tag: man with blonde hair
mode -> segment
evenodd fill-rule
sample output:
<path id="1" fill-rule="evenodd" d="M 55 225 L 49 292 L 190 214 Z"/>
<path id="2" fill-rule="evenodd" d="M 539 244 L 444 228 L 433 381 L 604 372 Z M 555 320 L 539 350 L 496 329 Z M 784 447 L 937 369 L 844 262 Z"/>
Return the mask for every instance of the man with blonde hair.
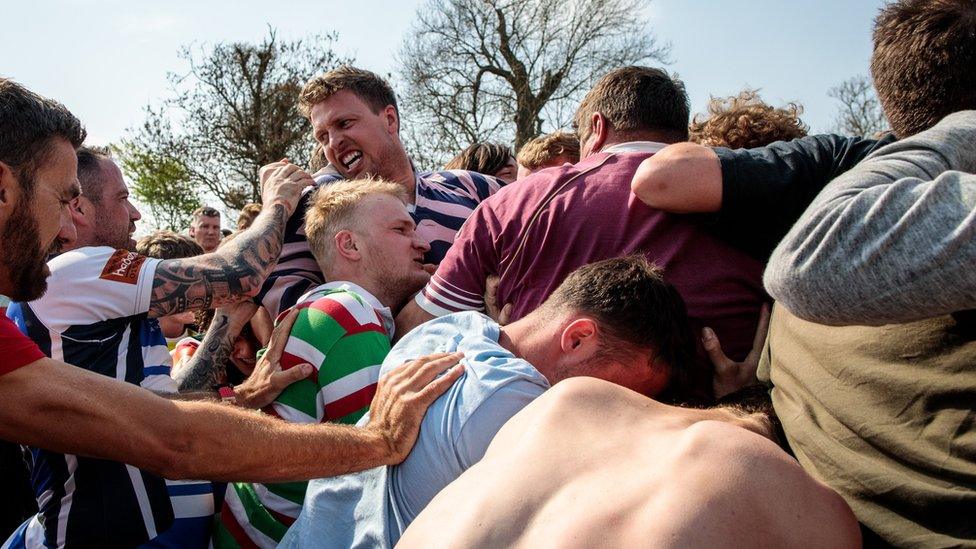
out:
<path id="1" fill-rule="evenodd" d="M 290 422 L 305 423 L 332 421 L 354 425 L 370 407 L 383 360 L 389 351 L 394 328 L 393 313 L 429 280 L 429 275 L 424 268 L 423 255 L 431 248 L 416 232 L 402 185 L 378 179 L 367 178 L 340 182 L 319 189 L 309 200 L 305 224 L 309 246 L 327 281 L 298 299 L 299 312 L 282 358 L 283 370 L 308 362 L 316 368 L 312 375 L 285 389 L 266 411 Z M 230 485 L 214 540 L 216 547 L 276 546 L 299 513 L 305 491 L 305 482 L 282 485 L 238 483 Z"/>
<path id="2" fill-rule="evenodd" d="M 552 133 L 537 137 L 525 143 L 519 151 L 517 157 L 518 168 L 517 179 L 521 179 L 535 172 L 549 167 L 560 166 L 567 163 L 574 164 L 580 160 L 580 147 L 579 138 L 573 133 L 558 131 Z"/>

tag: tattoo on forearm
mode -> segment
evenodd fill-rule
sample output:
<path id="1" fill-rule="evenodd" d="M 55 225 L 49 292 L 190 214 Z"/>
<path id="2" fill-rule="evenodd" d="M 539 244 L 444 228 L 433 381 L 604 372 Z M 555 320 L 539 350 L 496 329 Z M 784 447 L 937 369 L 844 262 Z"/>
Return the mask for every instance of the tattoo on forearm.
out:
<path id="1" fill-rule="evenodd" d="M 253 226 L 223 248 L 211 254 L 178 260 L 167 260 L 160 263 L 155 274 L 149 312 L 150 316 L 158 317 L 190 310 L 204 310 L 239 301 L 249 293 L 257 290 L 276 263 L 281 251 L 284 230 L 288 219 L 287 211 L 283 205 L 275 204 L 257 218 Z"/>
<path id="2" fill-rule="evenodd" d="M 181 394 L 187 391 L 209 391 L 216 384 L 218 379 L 224 372 L 237 335 L 236 330 L 231 330 L 228 316 L 218 313 L 214 318 L 200 346 L 187 364 L 173 375 Z"/>

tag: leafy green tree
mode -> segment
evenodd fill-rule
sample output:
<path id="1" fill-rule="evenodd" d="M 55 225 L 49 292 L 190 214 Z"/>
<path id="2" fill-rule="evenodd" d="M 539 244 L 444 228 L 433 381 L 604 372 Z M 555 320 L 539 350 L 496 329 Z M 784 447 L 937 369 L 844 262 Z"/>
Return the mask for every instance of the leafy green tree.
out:
<path id="1" fill-rule="evenodd" d="M 130 130 L 126 143 L 140 151 L 152 151 L 160 157 L 177 160 L 191 187 L 216 198 L 230 209 L 239 209 L 248 203 L 260 201 L 259 167 L 286 158 L 299 165 L 306 166 L 313 146 L 310 124 L 297 110 L 298 95 L 305 82 L 314 75 L 351 61 L 333 54 L 332 46 L 338 36 L 334 33 L 291 41 L 278 40 L 272 28 L 261 44 L 223 43 L 182 47 L 180 55 L 191 67 L 186 74 L 168 73 L 171 95 L 157 106 L 146 106 L 146 119 L 141 127 Z"/>
<path id="2" fill-rule="evenodd" d="M 120 163 L 121 168 L 131 183 L 130 189 L 138 200 L 148 206 L 156 222 L 157 228 L 167 229 L 179 232 L 186 229 L 190 225 L 192 211 L 201 205 L 200 197 L 189 176 L 189 172 L 178 158 L 167 156 L 141 147 L 133 143 L 124 141 L 119 145 L 112 148 Z"/>

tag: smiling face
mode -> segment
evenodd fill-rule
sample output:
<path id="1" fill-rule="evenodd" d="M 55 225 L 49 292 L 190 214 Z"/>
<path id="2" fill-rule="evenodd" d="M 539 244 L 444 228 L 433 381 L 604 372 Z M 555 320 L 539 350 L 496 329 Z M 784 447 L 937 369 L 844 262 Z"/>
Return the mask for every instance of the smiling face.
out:
<path id="1" fill-rule="evenodd" d="M 373 176 L 395 181 L 399 179 L 400 158 L 406 156 L 398 137 L 399 121 L 395 107 L 388 105 L 376 113 L 351 90 L 342 90 L 312 107 L 310 117 L 316 141 L 322 145 L 327 159 L 345 178 L 350 179 L 366 176 Z"/>
<path id="2" fill-rule="evenodd" d="M 362 253 L 363 273 L 375 282 L 373 287 L 384 288 L 385 297 L 378 296 L 385 305 L 395 308 L 401 305 L 426 284 L 431 275 L 423 268 L 423 256 L 431 248 L 426 240 L 416 234 L 416 227 L 403 202 L 392 196 L 384 194 L 378 194 L 365 198 L 357 209 L 357 245 Z"/>

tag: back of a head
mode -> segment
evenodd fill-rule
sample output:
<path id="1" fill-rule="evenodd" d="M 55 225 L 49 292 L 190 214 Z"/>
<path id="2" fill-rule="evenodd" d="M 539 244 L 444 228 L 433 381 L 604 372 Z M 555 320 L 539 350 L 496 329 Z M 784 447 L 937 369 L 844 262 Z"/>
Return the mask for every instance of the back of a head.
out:
<path id="1" fill-rule="evenodd" d="M 976 31 L 976 3 L 971 0 L 898 0 L 884 7 L 876 19 L 873 37 L 874 47 L 871 64 L 872 75 L 879 99 L 894 132 L 901 139 L 929 128 L 949 114 L 962 110 L 976 109 Z"/>
<path id="2" fill-rule="evenodd" d="M 511 149 L 507 146 L 499 144 L 487 143 L 475 143 L 469 146 L 444 166 L 444 170 L 466 170 L 487 175 L 493 175 L 506 166 L 512 156 Z"/>
<path id="3" fill-rule="evenodd" d="M 530 170 L 534 170 L 551 165 L 556 159 L 564 158 L 571 163 L 579 162 L 580 152 L 579 138 L 573 133 L 558 131 L 537 137 L 525 143 L 519 151 L 517 158 L 518 164 Z"/>
<path id="4" fill-rule="evenodd" d="M 239 231 L 249 228 L 261 211 L 262 205 L 258 203 L 251 203 L 246 205 L 241 210 L 237 222 L 237 230 Z"/>
<path id="5" fill-rule="evenodd" d="M 340 91 L 347 90 L 353 93 L 369 106 L 374 113 L 378 113 L 388 105 L 392 105 L 398 112 L 398 108 L 395 94 L 392 88 L 385 80 L 374 72 L 345 65 L 312 78 L 305 85 L 299 95 L 299 110 L 305 116 L 309 116 L 313 106 L 328 99 Z"/>
<path id="6" fill-rule="evenodd" d="M 803 109 L 794 102 L 780 108 L 776 108 L 762 101 L 756 90 L 744 90 L 740 94 L 726 98 L 712 98 L 708 107 L 708 117 L 700 120 L 697 114 L 689 126 L 689 141 L 712 147 L 745 148 L 752 148 L 764 146 L 777 141 L 786 141 L 805 136 L 809 128 L 798 118 Z"/>
<path id="7" fill-rule="evenodd" d="M 76 148 L 80 147 L 86 136 L 85 130 L 78 119 L 59 103 L 42 97 L 9 79 L 0 78 L 0 161 L 11 168 L 29 194 L 33 194 L 33 178 L 37 169 L 45 163 L 52 139 L 57 138 L 63 139 Z"/>
<path id="8" fill-rule="evenodd" d="M 405 203 L 407 198 L 404 188 L 399 184 L 375 178 L 361 178 L 361 179 L 341 181 L 321 187 L 316 191 L 306 210 L 305 221 L 306 237 L 313 255 L 323 269 L 331 263 L 334 257 L 333 238 L 339 231 L 358 228 L 356 210 L 365 198 L 379 194 L 390 195 Z"/>
<path id="9" fill-rule="evenodd" d="M 136 250 L 139 254 L 154 258 L 165 259 L 176 259 L 192 257 L 205 253 L 198 243 L 191 238 L 171 231 L 158 230 L 138 240 Z"/>
<path id="10" fill-rule="evenodd" d="M 77 174 L 83 196 L 96 204 L 100 202 L 102 195 L 102 188 L 101 184 L 103 180 L 101 160 L 112 158 L 110 149 L 106 147 L 86 146 L 79 147 L 77 154 Z"/>
<path id="11" fill-rule="evenodd" d="M 602 77 L 586 95 L 574 117 L 574 125 L 581 141 L 585 139 L 584 132 L 593 113 L 599 112 L 607 119 L 613 131 L 623 134 L 652 132 L 669 137 L 672 142 L 687 141 L 689 114 L 689 102 L 683 82 L 660 69 L 640 66 L 628 66 L 611 71 Z"/>
<path id="12" fill-rule="evenodd" d="M 699 360 L 696 350 L 696 338 L 692 330 L 684 301 L 675 288 L 664 280 L 660 269 L 653 265 L 641 254 L 594 262 L 579 268 L 568 276 L 542 306 L 551 310 L 567 308 L 595 318 L 603 331 L 602 338 L 609 354 L 616 352 L 630 353 L 638 349 L 652 349 L 653 356 L 647 358 L 662 362 L 670 368 L 669 384 L 666 390 L 655 398 L 662 401 L 707 403 L 712 401 L 712 371 L 709 365 Z"/>

